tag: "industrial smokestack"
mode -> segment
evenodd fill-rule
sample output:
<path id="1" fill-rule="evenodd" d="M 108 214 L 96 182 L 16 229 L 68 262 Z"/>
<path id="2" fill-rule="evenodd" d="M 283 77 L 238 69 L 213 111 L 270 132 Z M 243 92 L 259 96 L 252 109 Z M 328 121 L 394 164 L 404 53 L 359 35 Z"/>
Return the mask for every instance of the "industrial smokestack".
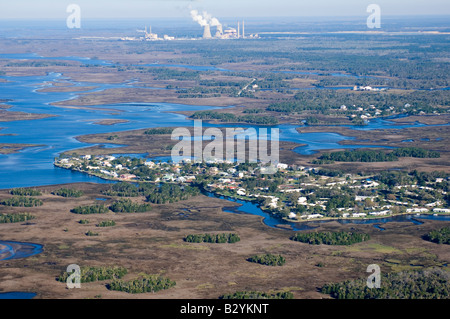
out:
<path id="1" fill-rule="evenodd" d="M 242 38 L 245 38 L 245 22 L 243 19 L 242 26 Z"/>
<path id="2" fill-rule="evenodd" d="M 237 34 L 237 38 L 240 38 L 240 22 L 238 22 Z"/>
<path id="3" fill-rule="evenodd" d="M 211 33 L 210 26 L 209 24 L 206 24 L 204 28 L 204 32 L 203 37 L 205 39 L 211 39 L 212 37 Z"/>

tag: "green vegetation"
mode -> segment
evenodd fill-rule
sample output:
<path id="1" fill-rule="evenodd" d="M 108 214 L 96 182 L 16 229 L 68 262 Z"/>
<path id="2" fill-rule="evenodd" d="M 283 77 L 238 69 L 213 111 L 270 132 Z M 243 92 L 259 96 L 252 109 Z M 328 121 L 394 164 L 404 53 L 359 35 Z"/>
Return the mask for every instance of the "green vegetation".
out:
<path id="1" fill-rule="evenodd" d="M 337 161 L 344 162 L 376 162 L 397 161 L 401 157 L 428 158 L 439 158 L 441 153 L 434 151 L 429 151 L 421 148 L 413 147 L 402 147 L 394 150 L 390 152 L 386 152 L 373 150 L 364 150 L 338 151 L 329 153 L 325 153 L 319 157 L 315 163 L 321 164 L 322 163 Z"/>
<path id="2" fill-rule="evenodd" d="M 39 190 L 28 188 L 15 188 L 17 189 L 12 189 L 10 192 L 10 194 L 14 195 L 25 196 L 41 196 L 42 194 Z"/>
<path id="3" fill-rule="evenodd" d="M 152 203 L 157 204 L 173 203 L 181 200 L 185 200 L 200 194 L 200 190 L 196 187 L 186 186 L 182 186 L 175 184 L 163 183 L 158 186 L 150 185 L 146 196 L 147 200 Z"/>
<path id="4" fill-rule="evenodd" d="M 239 116 L 229 113 L 221 113 L 213 111 L 198 111 L 189 117 L 193 119 L 208 120 L 218 120 L 222 122 L 240 123 L 244 123 L 262 125 L 274 125 L 278 124 L 278 120 L 272 116 L 267 116 L 247 114 L 248 115 Z"/>
<path id="5" fill-rule="evenodd" d="M 2 201 L 0 201 L 0 205 L 15 207 L 33 207 L 40 206 L 44 205 L 42 200 L 31 197 L 20 196 L 18 197 L 14 197 L 6 199 Z"/>
<path id="6" fill-rule="evenodd" d="M 90 230 L 84 234 L 87 236 L 99 236 L 99 233 L 96 233 Z"/>
<path id="7" fill-rule="evenodd" d="M 284 292 L 270 293 L 254 291 L 238 291 L 232 294 L 226 294 L 220 297 L 219 299 L 293 299 L 293 294 L 290 292 Z"/>
<path id="8" fill-rule="evenodd" d="M 82 219 L 78 222 L 81 224 L 89 224 L 89 220 L 85 219 Z"/>
<path id="9" fill-rule="evenodd" d="M 13 223 L 22 222 L 34 219 L 36 217 L 28 213 L 15 213 L 11 214 L 0 214 L 0 223 Z"/>
<path id="10" fill-rule="evenodd" d="M 424 237 L 425 240 L 440 244 L 445 244 L 450 245 L 450 227 L 445 227 L 440 229 L 431 231 L 427 234 Z"/>
<path id="11" fill-rule="evenodd" d="M 105 266 L 99 267 L 89 266 L 85 266 L 80 268 L 80 282 L 84 283 L 107 280 L 121 278 L 127 274 L 127 269 L 123 267 L 115 266 Z M 66 273 L 68 272 L 63 272 L 57 279 L 57 281 L 62 282 L 66 282 L 68 277 L 72 274 Z"/>
<path id="12" fill-rule="evenodd" d="M 61 188 L 51 193 L 54 195 L 65 197 L 67 198 L 68 197 L 78 198 L 82 196 L 83 196 L 84 192 L 80 190 L 71 189 L 65 188 Z"/>
<path id="13" fill-rule="evenodd" d="M 196 243 L 200 243 L 204 242 L 209 243 L 235 243 L 239 241 L 240 241 L 240 237 L 236 234 L 231 233 L 227 234 L 224 233 L 220 234 L 202 234 L 188 235 L 183 239 L 187 242 Z"/>
<path id="14" fill-rule="evenodd" d="M 321 289 L 321 293 L 328 294 L 337 299 L 448 299 L 450 296 L 450 274 L 448 270 L 434 268 L 415 271 L 405 271 L 397 273 L 381 274 L 381 288 L 367 288 L 367 279 L 349 280 L 340 283 L 326 284 Z"/>
<path id="15" fill-rule="evenodd" d="M 329 245 L 349 245 L 360 242 L 369 240 L 371 238 L 368 234 L 349 232 L 312 232 L 310 233 L 298 233 L 291 237 L 290 240 L 316 245 L 324 244 Z"/>
<path id="16" fill-rule="evenodd" d="M 284 257 L 280 255 L 275 255 L 268 253 L 267 254 L 259 255 L 254 255 L 247 259 L 247 261 L 257 263 L 264 265 L 273 266 L 282 266 L 284 265 L 286 261 Z"/>
<path id="17" fill-rule="evenodd" d="M 95 226 L 99 227 L 111 227 L 116 225 L 116 222 L 113 220 L 110 220 L 106 221 L 102 221 Z"/>
<path id="18" fill-rule="evenodd" d="M 173 129 L 171 128 L 152 128 L 145 131 L 145 134 L 150 135 L 161 135 L 172 134 Z"/>
<path id="19" fill-rule="evenodd" d="M 103 214 L 109 212 L 108 207 L 107 207 L 103 205 L 93 205 L 89 206 L 78 206 L 71 210 L 72 213 L 79 214 Z"/>
<path id="20" fill-rule="evenodd" d="M 117 201 L 114 203 L 109 207 L 113 212 L 118 213 L 130 213 L 147 212 L 151 210 L 151 205 L 147 204 L 140 204 L 132 202 L 130 199 L 124 199 Z"/>
<path id="21" fill-rule="evenodd" d="M 160 275 L 141 274 L 138 278 L 130 281 L 125 281 L 118 279 L 113 280 L 107 287 L 111 290 L 120 291 L 134 294 L 136 293 L 140 293 L 157 292 L 161 290 L 168 289 L 175 286 L 176 282 L 164 277 Z"/>

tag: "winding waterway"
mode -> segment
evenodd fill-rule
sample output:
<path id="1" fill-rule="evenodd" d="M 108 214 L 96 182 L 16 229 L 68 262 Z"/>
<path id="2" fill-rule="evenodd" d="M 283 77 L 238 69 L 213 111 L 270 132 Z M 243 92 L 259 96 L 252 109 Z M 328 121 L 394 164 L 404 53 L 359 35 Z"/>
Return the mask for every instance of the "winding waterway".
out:
<path id="1" fill-rule="evenodd" d="M 131 103 L 96 105 L 94 109 L 56 107 L 49 104 L 53 102 L 69 100 L 77 96 L 78 92 L 38 92 L 39 89 L 47 87 L 48 83 L 58 80 L 65 80 L 76 86 L 95 86 L 95 92 L 112 88 L 133 87 L 133 82 L 118 84 L 88 83 L 74 82 L 58 73 L 50 73 L 43 76 L 31 76 L 21 77 L 1 76 L 8 82 L 0 84 L 0 98 L 11 100 L 6 104 L 13 105 L 11 111 L 50 114 L 54 117 L 36 120 L 6 122 L 1 124 L 3 128 L 0 132 L 0 143 L 19 143 L 40 145 L 41 146 L 27 148 L 15 154 L 0 155 L 0 189 L 83 182 L 93 182 L 104 183 L 108 181 L 85 174 L 57 168 L 53 166 L 53 161 L 61 152 L 92 145 L 79 142 L 74 138 L 81 135 L 132 130 L 154 127 L 172 127 L 193 125 L 193 122 L 182 115 L 171 113 L 177 111 L 219 109 L 211 106 L 192 106 L 169 103 Z M 311 154 L 319 150 L 338 148 L 355 148 L 368 147 L 364 145 L 339 145 L 341 141 L 354 139 L 334 132 L 306 133 L 298 133 L 295 125 L 278 125 L 280 132 L 280 140 L 293 142 L 306 145 L 294 150 L 301 154 Z M 369 130 L 389 128 L 399 129 L 413 127 L 426 126 L 420 123 L 400 124 L 384 119 L 376 119 L 368 122 L 367 126 L 346 126 L 355 130 Z M 104 65 L 111 65 L 111 62 L 75 57 L 59 57 L 50 59 L 76 61 L 87 64 Z M 0 54 L 1 59 L 49 59 L 32 54 Z M 110 126 L 96 125 L 98 121 L 111 118 L 123 120 L 128 122 Z M 265 223 L 270 226 L 275 227 L 286 222 L 264 214 Z M 247 213 L 265 214 L 257 207 L 252 207 Z M 250 125 L 216 125 L 204 123 L 204 126 L 222 126 L 251 127 Z M 299 230 L 299 224 L 289 223 L 293 230 Z M 211 71 L 211 68 L 198 66 L 197 70 Z M 241 202 L 244 212 L 249 207 L 247 203 Z M 172 65 L 156 65 L 160 67 L 177 67 Z M 105 147 L 119 147 L 112 145 L 105 145 Z"/>

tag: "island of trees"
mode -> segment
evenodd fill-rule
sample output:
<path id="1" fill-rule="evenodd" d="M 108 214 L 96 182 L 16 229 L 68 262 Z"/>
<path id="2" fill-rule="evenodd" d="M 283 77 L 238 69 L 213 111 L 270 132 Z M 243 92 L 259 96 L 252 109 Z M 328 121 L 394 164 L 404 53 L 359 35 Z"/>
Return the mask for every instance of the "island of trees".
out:
<path id="1" fill-rule="evenodd" d="M 176 282 L 169 279 L 160 275 L 155 275 L 143 274 L 139 276 L 139 277 L 129 281 L 124 281 L 120 279 L 116 279 L 111 282 L 107 287 L 111 290 L 120 291 L 134 294 L 139 293 L 158 292 L 158 291 L 171 288 L 175 286 Z"/>
<path id="2" fill-rule="evenodd" d="M 18 196 L 14 196 L 14 197 L 6 199 L 2 201 L 0 201 L 0 205 L 8 206 L 13 207 L 32 207 L 41 206 L 43 205 L 43 201 L 39 199 L 32 197 Z"/>
<path id="3" fill-rule="evenodd" d="M 123 267 L 115 266 L 99 266 L 101 267 L 93 266 L 84 266 L 80 268 L 81 275 L 80 280 L 81 283 L 86 283 L 90 282 L 108 280 L 121 278 L 127 274 L 127 269 Z M 66 273 L 68 272 L 64 272 L 56 279 L 61 282 L 66 282 L 68 277 L 72 274 Z"/>
<path id="4" fill-rule="evenodd" d="M 54 195 L 65 197 L 79 198 L 79 197 L 83 196 L 84 192 L 80 190 L 71 189 L 65 188 L 61 188 L 51 193 Z"/>
<path id="5" fill-rule="evenodd" d="M 35 218 L 35 216 L 34 216 L 29 213 L 14 213 L 12 214 L 0 214 L 0 223 L 14 223 L 27 221 Z"/>
<path id="6" fill-rule="evenodd" d="M 349 245 L 360 242 L 369 240 L 370 238 L 369 234 L 350 232 L 318 232 L 302 233 L 298 233 L 291 237 L 291 240 L 316 245 L 324 244 L 329 245 Z"/>
<path id="7" fill-rule="evenodd" d="M 257 255 L 252 256 L 247 259 L 247 261 L 269 266 L 282 266 L 284 265 L 286 261 L 285 257 L 268 253 L 267 254 Z"/>
<path id="8" fill-rule="evenodd" d="M 187 242 L 196 243 L 203 243 L 201 242 L 210 243 L 235 243 L 239 241 L 240 241 L 240 237 L 236 234 L 232 233 L 225 234 L 227 233 L 223 233 L 219 234 L 190 234 L 183 239 Z"/>
<path id="9" fill-rule="evenodd" d="M 281 292 L 271 293 L 255 291 L 238 291 L 234 293 L 222 295 L 219 299 L 293 299 L 293 293 L 291 292 Z"/>
<path id="10" fill-rule="evenodd" d="M 72 209 L 71 212 L 77 214 L 103 214 L 108 212 L 109 211 L 108 207 L 107 207 L 103 205 L 92 205 L 90 206 L 79 206 Z"/>
<path id="11" fill-rule="evenodd" d="M 354 280 L 349 280 L 339 283 L 326 284 L 321 289 L 321 293 L 328 294 L 337 299 L 448 299 L 450 295 L 450 273 L 440 268 L 433 268 L 414 271 L 404 271 L 396 273 L 391 273 L 381 274 L 381 288 L 367 288 L 367 278 Z"/>
<path id="12" fill-rule="evenodd" d="M 450 227 L 444 227 L 437 230 L 433 230 L 424 236 L 424 239 L 435 243 L 441 244 L 445 244 L 450 245 Z"/>

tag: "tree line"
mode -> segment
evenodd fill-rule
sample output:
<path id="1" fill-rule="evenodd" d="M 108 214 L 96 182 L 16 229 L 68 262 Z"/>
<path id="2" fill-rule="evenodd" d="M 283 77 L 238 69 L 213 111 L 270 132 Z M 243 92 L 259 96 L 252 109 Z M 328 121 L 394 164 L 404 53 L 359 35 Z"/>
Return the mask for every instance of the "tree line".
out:
<path id="1" fill-rule="evenodd" d="M 71 212 L 77 214 L 84 214 L 82 215 L 91 214 L 103 214 L 108 212 L 109 210 L 107 206 L 103 205 L 91 205 L 89 206 L 79 206 L 72 209 Z"/>
<path id="2" fill-rule="evenodd" d="M 367 279 L 348 280 L 343 282 L 327 284 L 321 288 L 321 293 L 328 294 L 337 299 L 448 299 L 450 295 L 450 272 L 437 268 L 426 269 L 414 271 L 405 271 L 394 273 L 381 274 L 380 288 L 374 289 L 367 288 Z"/>
<path id="3" fill-rule="evenodd" d="M 123 267 L 117 266 L 85 266 L 80 268 L 80 282 L 85 283 L 99 281 L 121 278 L 127 274 L 127 269 Z M 57 276 L 57 281 L 62 282 L 66 282 L 68 277 L 72 274 L 66 273 L 68 272 L 63 272 L 58 278 Z"/>
<path id="4" fill-rule="evenodd" d="M 124 199 L 117 201 L 114 203 L 109 207 L 113 212 L 118 213 L 131 213 L 146 212 L 151 210 L 152 209 L 151 205 L 147 204 L 141 204 L 133 202 L 129 199 Z"/>
<path id="5" fill-rule="evenodd" d="M 84 192 L 80 190 L 70 189 L 66 188 L 62 188 L 52 192 L 53 195 L 55 195 L 68 198 L 66 197 L 78 198 L 84 195 Z"/>
<path id="6" fill-rule="evenodd" d="M 15 207 L 32 207 L 41 206 L 43 205 L 43 201 L 39 199 L 32 197 L 18 196 L 17 198 L 16 196 L 11 198 L 5 199 L 2 201 L 0 201 L 0 205 Z"/>
<path id="7" fill-rule="evenodd" d="M 143 274 L 139 276 L 139 277 L 129 281 L 124 281 L 120 279 L 116 279 L 111 282 L 107 287 L 109 290 L 120 291 L 134 294 L 136 293 L 140 293 L 157 292 L 161 290 L 168 289 L 175 286 L 176 282 L 169 279 L 160 275 L 155 275 Z"/>
<path id="8" fill-rule="evenodd" d="M 327 245 L 349 245 L 369 240 L 370 236 L 367 234 L 361 233 L 347 232 L 341 231 L 343 232 L 318 232 L 302 233 L 298 233 L 291 237 L 290 240 L 297 241 L 314 245 L 326 244 Z"/>
<path id="9" fill-rule="evenodd" d="M 34 219 L 36 217 L 28 213 L 16 213 L 12 214 L 0 214 L 0 223 L 13 223 L 22 222 Z"/>
<path id="10" fill-rule="evenodd" d="M 291 292 L 281 292 L 271 293 L 255 291 L 238 291 L 231 294 L 225 294 L 218 298 L 221 299 L 293 299 L 293 293 Z"/>
<path id="11" fill-rule="evenodd" d="M 440 158 L 440 152 L 426 150 L 422 148 L 412 147 L 403 147 L 394 150 L 390 152 L 386 152 L 373 150 L 360 150 L 360 149 L 348 151 L 339 151 L 327 153 L 322 154 L 318 159 L 317 163 L 330 162 L 336 161 L 343 162 L 380 162 L 397 161 L 401 157 L 426 158 Z"/>
<path id="12" fill-rule="evenodd" d="M 10 194 L 14 195 L 23 196 L 41 196 L 42 194 L 39 190 L 28 188 L 15 188 L 17 189 L 12 189 L 10 192 Z"/>
<path id="13" fill-rule="evenodd" d="M 240 123 L 244 123 L 262 125 L 274 125 L 278 124 L 278 120 L 275 117 L 271 116 L 258 115 L 248 114 L 240 116 L 230 113 L 221 113 L 213 111 L 197 111 L 189 117 L 193 119 L 208 120 L 218 120 L 222 122 Z"/>
<path id="14" fill-rule="evenodd" d="M 235 243 L 239 241 L 240 241 L 240 237 L 236 234 L 231 233 L 225 234 L 227 233 L 224 233 L 220 234 L 190 234 L 183 239 L 187 242 L 196 243 L 203 243 L 201 242 L 210 243 Z"/>

